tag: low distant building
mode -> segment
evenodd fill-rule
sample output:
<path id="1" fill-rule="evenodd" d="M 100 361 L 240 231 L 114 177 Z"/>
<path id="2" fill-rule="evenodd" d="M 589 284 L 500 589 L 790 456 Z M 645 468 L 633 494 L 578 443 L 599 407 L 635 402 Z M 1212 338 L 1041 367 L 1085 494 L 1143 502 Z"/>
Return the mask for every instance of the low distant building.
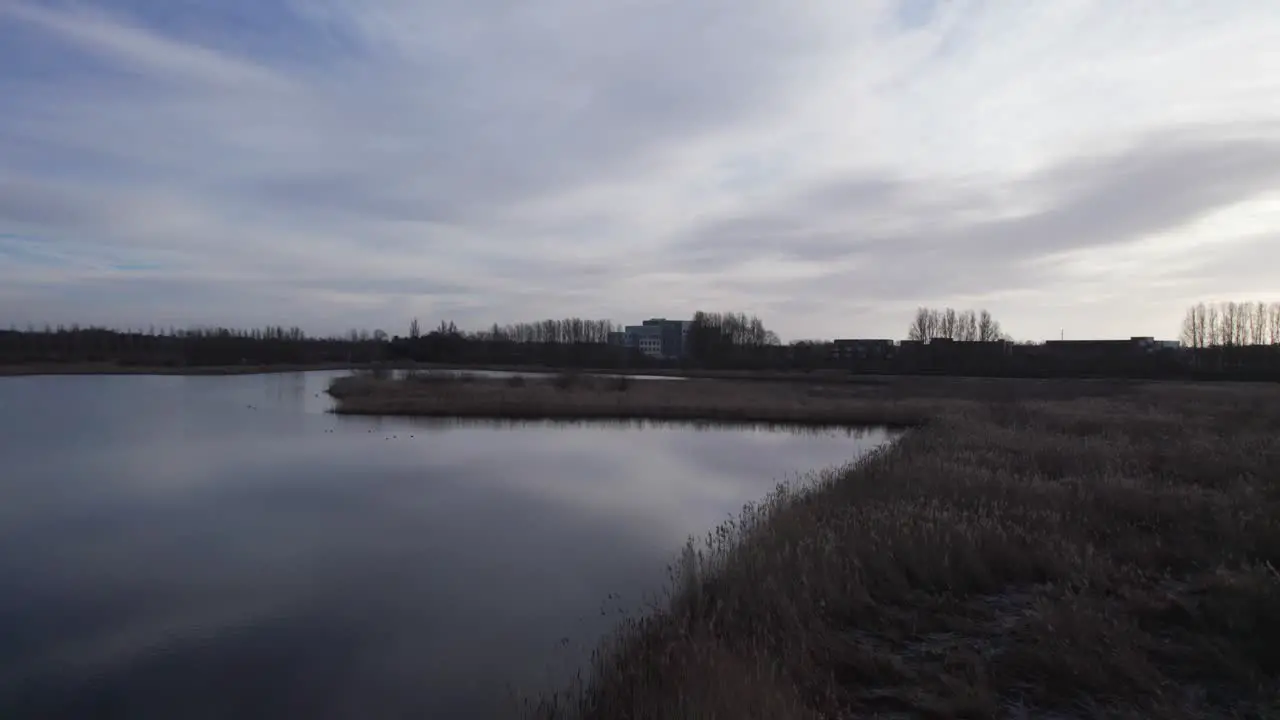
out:
<path id="1" fill-rule="evenodd" d="M 625 346 L 637 348 L 644 354 L 651 357 L 665 359 L 676 359 L 684 357 L 688 354 L 688 335 L 692 325 L 691 321 L 670 320 L 663 318 L 655 318 L 643 321 L 640 325 L 626 326 L 622 334 L 622 342 Z"/>
<path id="2" fill-rule="evenodd" d="M 631 348 L 635 348 L 647 356 L 657 358 L 663 357 L 661 327 L 645 325 L 633 325 L 624 327 L 624 345 Z"/>
<path id="3" fill-rule="evenodd" d="M 849 360 L 885 359 L 892 355 L 896 346 L 895 340 L 887 339 L 836 339 L 830 345 L 830 356 L 835 359 Z"/>
<path id="4" fill-rule="evenodd" d="M 1177 341 L 1158 341 L 1152 336 L 1134 336 L 1126 339 L 1090 340 L 1050 340 L 1045 342 L 1044 347 L 1049 353 L 1062 357 L 1089 357 L 1127 355 L 1155 352 L 1161 350 L 1175 350 L 1181 347 L 1181 343 Z"/>
<path id="5" fill-rule="evenodd" d="M 670 320 L 663 318 L 648 319 L 641 324 L 645 326 L 660 328 L 662 344 L 661 350 L 662 356 L 671 359 L 677 359 L 687 356 L 687 341 L 692 321 Z"/>

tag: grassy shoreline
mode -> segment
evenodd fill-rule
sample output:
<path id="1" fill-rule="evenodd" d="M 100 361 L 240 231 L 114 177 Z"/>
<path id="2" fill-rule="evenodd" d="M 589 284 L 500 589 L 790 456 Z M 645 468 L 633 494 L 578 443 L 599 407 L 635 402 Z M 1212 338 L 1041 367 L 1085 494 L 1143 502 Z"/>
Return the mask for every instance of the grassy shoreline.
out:
<path id="1" fill-rule="evenodd" d="M 550 375 L 534 378 L 504 378 L 431 376 L 403 379 L 382 379 L 359 375 L 335 379 L 328 391 L 336 400 L 335 413 L 351 415 L 391 415 L 517 419 L 628 419 L 784 423 L 803 425 L 874 425 L 898 428 L 919 426 L 927 420 L 927 402 L 893 400 L 887 397 L 871 399 L 858 389 L 788 383 L 691 379 L 679 382 L 634 380 L 626 377 L 608 378 L 579 375 Z"/>
<path id="2" fill-rule="evenodd" d="M 597 652 L 579 684 L 529 701 L 524 715 L 539 718 L 805 718 L 869 717 L 1238 718 L 1280 715 L 1280 386 L 922 379 L 870 385 L 772 383 L 696 380 L 674 383 L 577 378 L 513 381 L 491 379 L 395 381 L 355 378 L 334 383 L 339 412 L 510 417 L 668 417 L 687 415 L 918 426 L 892 444 L 807 486 L 785 486 L 686 549 L 674 567 L 667 600 L 648 615 L 626 620 Z"/>
<path id="3" fill-rule="evenodd" d="M 1280 461 L 1280 390 L 1270 385 L 1245 388 L 1155 385 L 1071 398 L 1022 388 L 1020 397 L 932 397 L 928 425 L 809 487 L 785 487 L 686 550 L 673 575 L 669 603 L 647 616 L 626 621 L 596 655 L 583 683 L 527 706 L 527 716 L 547 718 L 1118 717 L 1276 717 L 1280 706 Z"/>
<path id="4" fill-rule="evenodd" d="M 629 368 L 572 368 L 538 365 L 485 364 L 472 366 L 446 363 L 424 363 L 421 368 L 431 370 L 443 370 L 463 372 L 509 372 L 554 375 L 567 373 L 601 375 L 696 378 L 705 379 L 785 381 L 809 382 L 820 381 L 879 382 L 889 376 L 855 375 L 846 370 L 833 369 L 799 370 L 726 370 L 691 368 L 651 367 Z"/>

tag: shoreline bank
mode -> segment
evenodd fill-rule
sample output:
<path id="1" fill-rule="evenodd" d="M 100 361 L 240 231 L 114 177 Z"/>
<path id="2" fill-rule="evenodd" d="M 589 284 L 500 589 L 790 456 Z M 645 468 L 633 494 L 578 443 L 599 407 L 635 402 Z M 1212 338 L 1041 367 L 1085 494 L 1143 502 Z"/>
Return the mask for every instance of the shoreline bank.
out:
<path id="1" fill-rule="evenodd" d="M 930 397 L 928 425 L 807 487 L 784 487 L 685 549 L 672 574 L 667 602 L 648 615 L 627 620 L 596 653 L 580 684 L 527 702 L 525 716 L 540 718 L 733 717 L 737 718 L 908 717 L 1270 717 L 1280 706 L 1280 590 L 1280 389 L 1152 385 L 1101 395 L 1057 396 L 1027 392 L 1015 397 Z"/>
<path id="2" fill-rule="evenodd" d="M 929 417 L 924 403 L 869 396 L 854 389 L 752 381 L 711 380 L 692 378 L 678 383 L 578 375 L 551 375 L 536 378 L 432 377 L 381 379 L 359 375 L 335 379 L 329 389 L 337 414 L 516 419 L 641 419 L 645 420 L 783 423 L 801 425 L 871 425 L 900 429 L 921 426 Z"/>

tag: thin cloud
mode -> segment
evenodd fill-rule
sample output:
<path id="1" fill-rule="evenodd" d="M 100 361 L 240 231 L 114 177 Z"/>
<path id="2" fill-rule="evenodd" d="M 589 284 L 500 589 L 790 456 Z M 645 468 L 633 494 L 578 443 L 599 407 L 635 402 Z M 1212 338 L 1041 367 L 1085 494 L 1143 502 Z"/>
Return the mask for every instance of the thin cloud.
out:
<path id="1" fill-rule="evenodd" d="M 282 90 L 285 84 L 271 72 L 252 63 L 223 55 L 215 51 L 195 45 L 171 41 L 148 31 L 91 9 L 80 7 L 66 11 L 52 10 L 38 5 L 23 3 L 0 3 L 0 16 L 20 21 L 36 30 L 51 33 L 109 63 L 117 63 L 161 77 L 183 82 L 201 82 L 213 85 L 240 86 L 251 84 L 274 90 Z"/>

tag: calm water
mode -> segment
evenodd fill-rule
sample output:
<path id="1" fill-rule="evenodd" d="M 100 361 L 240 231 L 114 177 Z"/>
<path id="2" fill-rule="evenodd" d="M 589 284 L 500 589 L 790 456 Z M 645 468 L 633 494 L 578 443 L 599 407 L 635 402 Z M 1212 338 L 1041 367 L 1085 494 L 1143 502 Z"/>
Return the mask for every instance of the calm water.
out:
<path id="1" fill-rule="evenodd" d="M 490 424 L 336 417 L 322 392 L 333 372 L 239 377 L 43 377 L 0 380 L 0 717 L 105 718 L 345 718 L 494 716 L 512 708 L 507 689 L 558 685 L 618 617 L 661 589 L 667 566 L 688 534 L 701 534 L 797 471 L 843 463 L 886 439 L 884 433 L 790 433 L 746 428 L 696 431 L 689 426 Z"/>

